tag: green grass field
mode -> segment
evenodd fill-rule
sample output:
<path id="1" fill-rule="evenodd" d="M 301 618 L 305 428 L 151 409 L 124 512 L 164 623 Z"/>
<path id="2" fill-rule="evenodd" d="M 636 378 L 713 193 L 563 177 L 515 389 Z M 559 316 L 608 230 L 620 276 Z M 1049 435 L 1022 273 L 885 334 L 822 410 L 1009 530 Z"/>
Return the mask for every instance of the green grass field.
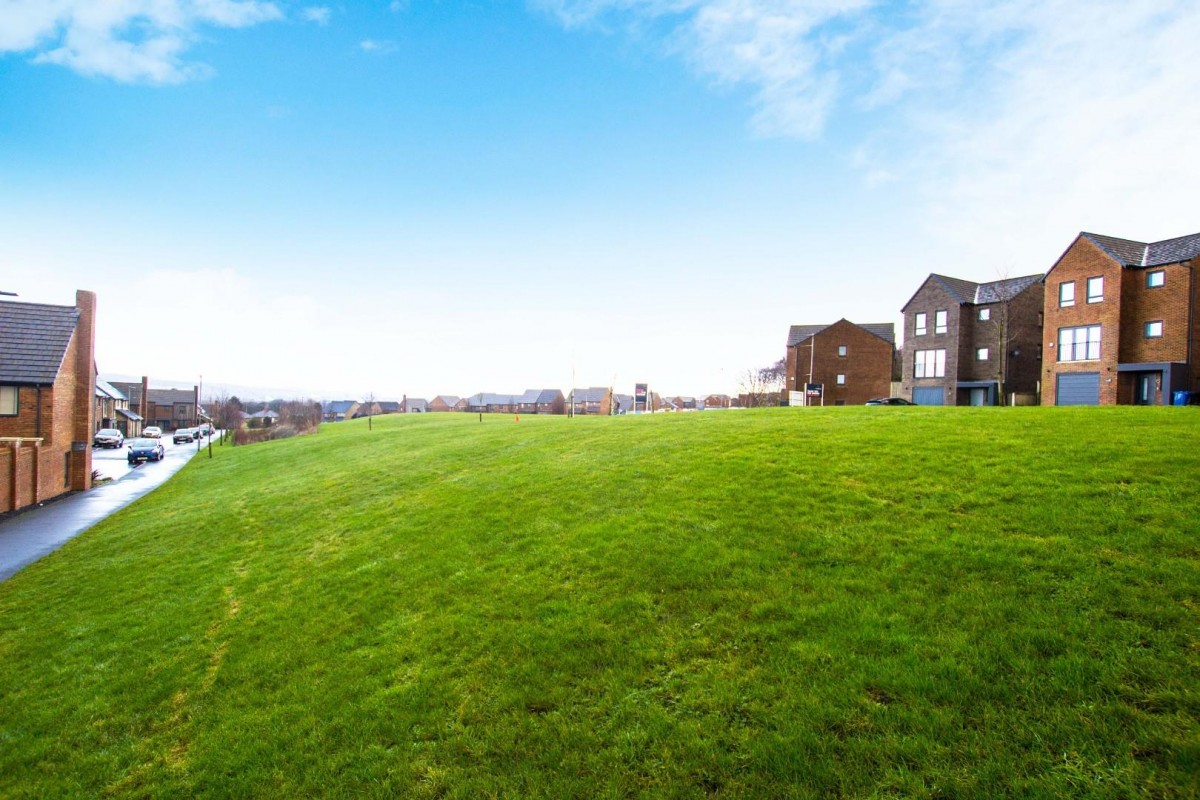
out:
<path id="1" fill-rule="evenodd" d="M 233 449 L 195 460 L 167 485 L 0 586 L 0 797 L 978 797 L 1198 797 L 1200 784 L 1200 418 L 1195 409 L 854 409 L 736 411 L 614 419 L 428 415 L 326 425 L 314 436 Z"/>

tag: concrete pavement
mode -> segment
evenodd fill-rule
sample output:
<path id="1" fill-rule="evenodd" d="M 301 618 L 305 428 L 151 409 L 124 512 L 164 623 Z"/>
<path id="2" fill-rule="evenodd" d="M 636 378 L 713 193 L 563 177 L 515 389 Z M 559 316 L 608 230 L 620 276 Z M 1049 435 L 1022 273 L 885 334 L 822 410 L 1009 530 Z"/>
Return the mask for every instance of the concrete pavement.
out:
<path id="1" fill-rule="evenodd" d="M 108 476 L 122 475 L 113 482 L 22 512 L 0 523 L 0 581 L 6 580 L 25 566 L 41 558 L 101 520 L 155 489 L 186 464 L 197 451 L 196 444 L 173 445 L 168 434 L 164 436 L 165 460 L 129 468 L 125 462 L 127 450 L 93 450 L 93 467 Z"/>

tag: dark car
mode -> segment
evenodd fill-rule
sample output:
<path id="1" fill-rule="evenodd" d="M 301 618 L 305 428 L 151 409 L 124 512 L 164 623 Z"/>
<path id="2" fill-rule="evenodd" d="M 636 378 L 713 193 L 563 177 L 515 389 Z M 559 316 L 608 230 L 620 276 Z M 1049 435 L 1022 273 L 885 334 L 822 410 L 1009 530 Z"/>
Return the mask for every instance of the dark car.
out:
<path id="1" fill-rule="evenodd" d="M 916 404 L 902 398 L 894 397 L 887 397 L 885 398 L 877 398 L 869 400 L 864 404 L 868 406 L 912 406 Z"/>
<path id="2" fill-rule="evenodd" d="M 194 442 L 198 433 L 194 429 L 188 428 L 182 428 L 175 431 L 173 437 L 173 441 L 175 444 L 179 444 L 187 442 Z"/>
<path id="3" fill-rule="evenodd" d="M 108 448 L 120 448 L 124 442 L 124 437 L 120 430 L 110 428 L 104 428 L 99 430 L 94 434 L 93 443 L 93 447 Z"/>
<path id="4" fill-rule="evenodd" d="M 148 438 L 137 438 L 129 441 L 127 459 L 129 463 L 136 463 L 142 461 L 161 461 L 165 456 L 165 451 L 159 440 Z"/>

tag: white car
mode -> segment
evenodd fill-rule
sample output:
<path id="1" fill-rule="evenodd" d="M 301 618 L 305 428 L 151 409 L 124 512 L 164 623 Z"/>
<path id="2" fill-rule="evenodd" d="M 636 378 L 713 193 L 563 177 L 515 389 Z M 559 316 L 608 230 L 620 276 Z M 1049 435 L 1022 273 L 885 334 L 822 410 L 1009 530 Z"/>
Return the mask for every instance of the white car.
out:
<path id="1" fill-rule="evenodd" d="M 144 428 L 141 435 L 145 438 L 153 438 L 158 439 L 162 437 L 162 432 L 160 428 L 156 426 L 151 426 Z"/>

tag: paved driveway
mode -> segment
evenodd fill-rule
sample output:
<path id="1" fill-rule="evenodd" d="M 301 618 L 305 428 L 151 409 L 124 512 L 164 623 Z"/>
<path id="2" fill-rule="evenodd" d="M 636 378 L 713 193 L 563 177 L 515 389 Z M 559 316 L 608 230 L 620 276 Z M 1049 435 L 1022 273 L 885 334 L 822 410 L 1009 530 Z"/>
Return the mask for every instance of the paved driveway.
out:
<path id="1" fill-rule="evenodd" d="M 162 462 L 144 464 L 131 468 L 127 465 L 125 449 L 111 450 L 93 450 L 93 467 L 107 476 L 117 478 L 114 482 L 20 513 L 0 523 L 0 581 L 6 580 L 22 568 L 53 551 L 78 534 L 157 487 L 186 464 L 197 451 L 196 444 L 174 445 L 166 435 L 163 439 L 166 456 Z"/>

